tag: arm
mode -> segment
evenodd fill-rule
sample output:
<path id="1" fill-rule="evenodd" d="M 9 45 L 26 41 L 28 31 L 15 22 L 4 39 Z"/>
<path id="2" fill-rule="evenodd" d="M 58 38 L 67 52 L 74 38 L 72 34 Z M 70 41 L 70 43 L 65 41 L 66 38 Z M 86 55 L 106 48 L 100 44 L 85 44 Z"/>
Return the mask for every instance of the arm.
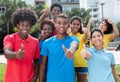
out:
<path id="1" fill-rule="evenodd" d="M 39 41 L 47 39 L 46 35 L 42 32 L 44 31 L 41 31 L 41 33 L 38 38 Z"/>
<path id="2" fill-rule="evenodd" d="M 11 48 L 8 48 L 4 49 L 4 53 L 6 58 L 8 59 L 12 59 L 10 60 L 18 58 L 16 59 L 23 59 L 25 55 L 24 47 L 22 43 L 20 48 L 17 52 L 13 52 Z"/>
<path id="3" fill-rule="evenodd" d="M 90 39 L 90 35 L 89 31 L 90 33 L 90 28 L 93 22 L 94 22 L 94 18 L 92 16 L 89 20 L 88 25 L 87 23 L 87 28 L 84 28 L 84 40 L 89 39 Z"/>
<path id="4" fill-rule="evenodd" d="M 50 10 L 48 9 L 44 10 L 44 13 L 40 16 L 39 21 L 39 26 L 43 20 L 45 20 L 46 17 L 50 14 Z"/>
<path id="5" fill-rule="evenodd" d="M 42 62 L 39 69 L 39 75 L 40 77 L 39 82 L 45 82 L 46 74 L 45 76 L 46 70 L 47 60 L 47 56 L 42 56 Z"/>
<path id="6" fill-rule="evenodd" d="M 90 59 L 92 57 L 91 53 L 88 52 L 86 48 L 85 48 L 81 50 L 81 56 L 86 59 Z"/>
<path id="7" fill-rule="evenodd" d="M 111 65 L 112 71 L 115 81 L 116 82 L 118 82 L 115 70 L 115 65 Z"/>
<path id="8" fill-rule="evenodd" d="M 67 58 L 72 59 L 74 58 L 74 54 L 77 49 L 78 49 L 79 45 L 80 44 L 76 41 L 72 41 L 72 42 L 69 49 L 67 49 L 63 44 L 62 47 L 63 49 Z"/>
<path id="9" fill-rule="evenodd" d="M 34 75 L 35 73 L 34 77 L 29 81 L 32 82 L 37 82 L 37 78 L 39 73 L 39 59 L 34 59 Z"/>
<path id="10" fill-rule="evenodd" d="M 110 37 L 110 40 L 114 40 L 118 35 L 119 37 L 119 31 L 115 23 L 110 19 L 108 19 L 108 21 L 111 25 L 112 23 L 113 28 L 113 32 Z"/>

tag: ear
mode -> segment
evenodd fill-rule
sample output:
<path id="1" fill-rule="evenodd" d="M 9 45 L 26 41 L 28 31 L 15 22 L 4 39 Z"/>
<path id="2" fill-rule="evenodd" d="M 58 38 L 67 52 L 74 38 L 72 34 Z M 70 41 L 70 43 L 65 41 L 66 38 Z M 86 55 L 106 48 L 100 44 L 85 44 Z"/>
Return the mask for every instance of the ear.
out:
<path id="1" fill-rule="evenodd" d="M 16 28 L 19 28 L 19 25 L 17 23 Z"/>

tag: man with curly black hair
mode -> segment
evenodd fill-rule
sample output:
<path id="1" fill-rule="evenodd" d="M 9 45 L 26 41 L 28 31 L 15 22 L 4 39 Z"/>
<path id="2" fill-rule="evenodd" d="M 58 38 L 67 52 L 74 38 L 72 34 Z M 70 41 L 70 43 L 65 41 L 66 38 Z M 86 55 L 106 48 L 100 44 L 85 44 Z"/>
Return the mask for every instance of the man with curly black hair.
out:
<path id="1" fill-rule="evenodd" d="M 5 36 L 4 41 L 4 52 L 5 56 L 7 59 L 7 64 L 5 76 L 4 82 L 36 82 L 38 74 L 38 69 L 39 65 L 38 61 L 40 52 L 39 45 L 39 41 L 30 35 L 29 34 L 30 28 L 36 23 L 37 19 L 36 20 L 36 15 L 31 9 L 25 8 L 19 8 L 21 9 L 17 9 L 13 14 L 12 17 L 14 25 L 17 27 L 18 31 L 18 32 L 8 35 Z"/>
<path id="2" fill-rule="evenodd" d="M 50 9 L 48 9 L 44 10 L 43 14 L 40 16 L 39 20 L 39 24 L 41 24 L 43 20 L 48 19 L 46 18 L 50 19 L 51 19 L 51 21 L 55 24 L 56 23 L 56 19 L 58 15 L 62 13 L 63 9 L 61 4 L 57 3 L 55 3 L 51 5 Z M 56 35 L 57 34 L 55 28 L 53 34 L 54 35 Z M 50 18 L 49 17 L 50 15 Z"/>

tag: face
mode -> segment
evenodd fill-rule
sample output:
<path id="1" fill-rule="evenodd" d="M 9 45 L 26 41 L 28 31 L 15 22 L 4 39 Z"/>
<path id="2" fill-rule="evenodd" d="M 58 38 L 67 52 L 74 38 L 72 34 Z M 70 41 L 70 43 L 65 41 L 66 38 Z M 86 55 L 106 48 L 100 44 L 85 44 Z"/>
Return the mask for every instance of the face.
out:
<path id="1" fill-rule="evenodd" d="M 54 7 L 51 12 L 52 12 L 53 19 L 57 19 L 56 18 L 61 12 L 59 7 Z"/>
<path id="2" fill-rule="evenodd" d="M 107 25 L 105 21 L 102 21 L 99 25 L 100 30 L 103 32 L 107 30 Z"/>
<path id="3" fill-rule="evenodd" d="M 68 20 L 65 18 L 57 18 L 57 20 L 55 24 L 55 27 L 57 31 L 57 33 L 61 34 L 65 34 L 68 28 Z"/>
<path id="4" fill-rule="evenodd" d="M 18 25 L 17 23 L 18 33 L 19 34 L 21 38 L 27 38 L 31 27 L 30 23 L 27 21 L 20 21 Z"/>
<path id="5" fill-rule="evenodd" d="M 52 36 L 53 31 L 52 27 L 48 24 L 45 24 L 43 27 L 42 32 L 46 37 L 47 38 Z"/>
<path id="6" fill-rule="evenodd" d="M 73 34 L 76 34 L 80 28 L 80 24 L 79 20 L 73 20 L 73 21 L 70 25 L 71 30 Z"/>
<path id="7" fill-rule="evenodd" d="M 100 32 L 96 31 L 94 31 L 92 35 L 92 42 L 94 46 L 102 46 L 103 44 L 103 37 Z"/>

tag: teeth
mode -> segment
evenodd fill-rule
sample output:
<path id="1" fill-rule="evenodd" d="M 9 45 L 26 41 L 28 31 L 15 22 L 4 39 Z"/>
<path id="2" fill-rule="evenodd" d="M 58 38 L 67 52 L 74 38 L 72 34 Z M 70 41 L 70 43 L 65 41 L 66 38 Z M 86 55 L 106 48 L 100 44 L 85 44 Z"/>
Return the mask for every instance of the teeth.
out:
<path id="1" fill-rule="evenodd" d="M 25 33 L 28 31 L 23 31 Z"/>
<path id="2" fill-rule="evenodd" d="M 63 30 L 63 28 L 60 28 L 60 30 Z"/>

